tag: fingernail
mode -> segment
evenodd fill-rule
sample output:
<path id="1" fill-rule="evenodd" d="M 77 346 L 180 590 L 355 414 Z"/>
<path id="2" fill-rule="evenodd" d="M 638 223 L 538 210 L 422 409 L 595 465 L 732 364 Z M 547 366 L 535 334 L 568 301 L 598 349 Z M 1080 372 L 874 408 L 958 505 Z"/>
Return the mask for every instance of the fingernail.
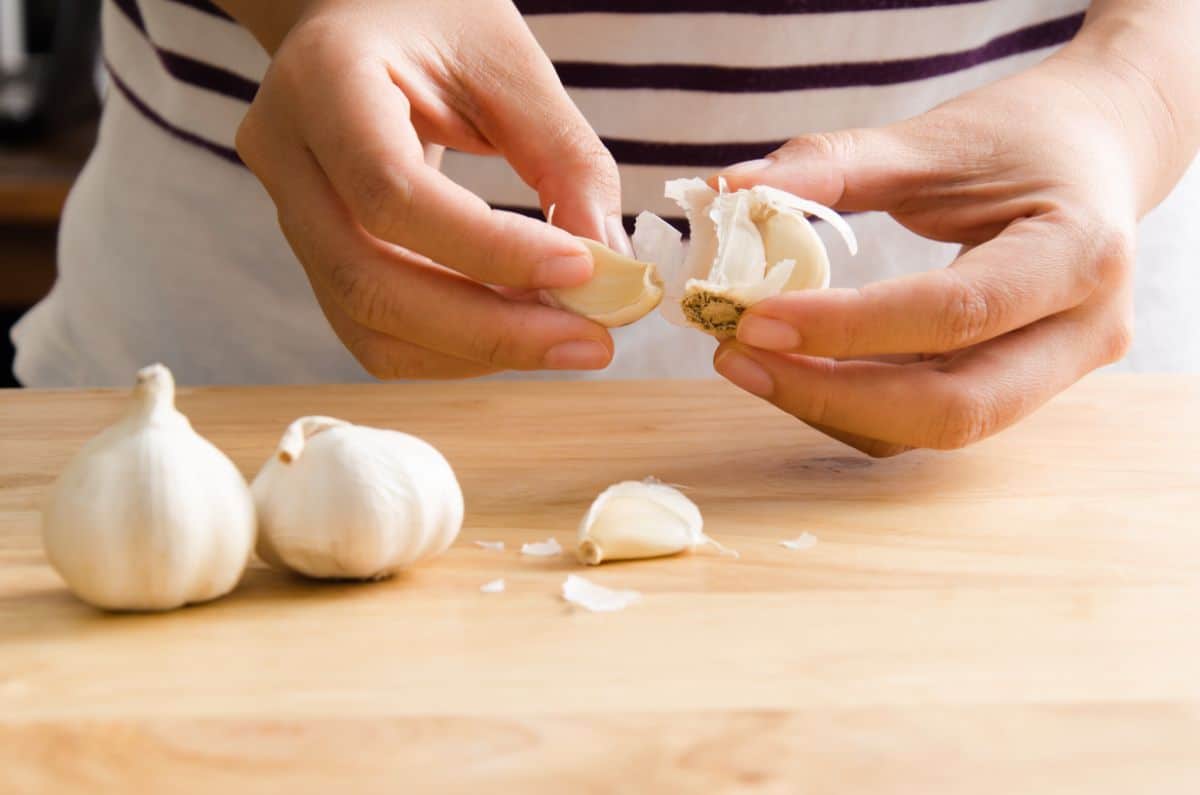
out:
<path id="1" fill-rule="evenodd" d="M 536 280 L 535 286 L 544 288 L 567 287 L 572 287 L 580 285 L 588 281 L 592 276 L 593 265 L 590 255 L 578 256 L 555 257 L 541 262 L 536 269 L 534 276 Z"/>
<path id="2" fill-rule="evenodd" d="M 723 170 L 721 173 L 727 176 L 747 176 L 767 169 L 773 164 L 772 160 L 764 158 L 742 162 L 731 166 Z"/>
<path id="3" fill-rule="evenodd" d="M 716 370 L 730 382 L 750 393 L 762 397 L 768 397 L 773 393 L 774 383 L 769 373 L 760 365 L 752 359 L 735 349 L 729 349 L 718 357 L 715 363 Z"/>
<path id="4" fill-rule="evenodd" d="M 606 229 L 608 247 L 630 258 L 635 256 L 634 250 L 624 226 L 623 220 L 620 214 L 606 218 Z"/>
<path id="5" fill-rule="evenodd" d="M 608 349 L 600 343 L 589 341 L 571 341 L 554 346 L 544 355 L 543 364 L 547 369 L 558 370 L 592 370 L 601 369 L 607 366 L 611 357 Z"/>
<path id="6" fill-rule="evenodd" d="M 789 351 L 799 348 L 800 338 L 795 328 L 785 322 L 770 318 L 747 314 L 738 324 L 737 333 L 738 341 L 754 347 L 776 351 Z"/>

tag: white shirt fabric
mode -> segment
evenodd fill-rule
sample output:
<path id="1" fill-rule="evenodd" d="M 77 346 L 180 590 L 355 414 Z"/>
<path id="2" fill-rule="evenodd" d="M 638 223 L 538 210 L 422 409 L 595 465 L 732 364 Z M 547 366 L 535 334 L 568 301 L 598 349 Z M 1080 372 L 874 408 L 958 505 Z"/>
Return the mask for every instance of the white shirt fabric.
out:
<path id="1" fill-rule="evenodd" d="M 159 50 L 212 61 L 249 80 L 260 80 L 268 59 L 246 32 L 181 0 L 140 0 L 143 32 L 111 1 L 104 6 L 104 54 L 129 93 L 111 89 L 103 114 L 99 143 L 69 198 L 61 230 L 58 283 L 15 329 L 18 379 L 29 387 L 73 387 L 127 384 L 136 369 L 155 360 L 167 363 L 183 383 L 297 383 L 371 380 L 331 332 L 295 259 L 277 227 L 274 206 L 250 172 L 177 134 L 230 147 L 246 103 L 174 80 L 163 68 Z M 714 64 L 760 66 L 901 60 L 978 47 L 1000 34 L 1087 8 L 1087 0 L 1000 0 L 931 8 L 773 17 L 701 14 L 584 14 L 531 16 L 531 27 L 553 59 L 581 62 Z M 684 90 L 569 88 L 576 102 L 604 138 L 683 143 L 782 139 L 809 131 L 882 124 L 922 112 L 951 97 L 1037 63 L 1051 51 L 1044 47 L 928 79 L 886 85 L 761 93 L 707 93 Z M 1200 314 L 1191 306 L 1200 288 L 1194 253 L 1200 250 L 1200 167 L 1194 167 L 1173 195 L 1143 223 L 1138 251 L 1137 334 L 1133 349 L 1119 369 L 1200 371 Z M 615 333 L 617 354 L 611 367 L 599 373 L 512 373 L 503 378 L 626 378 L 711 377 L 712 339 L 653 317 Z M 919 239 L 878 213 L 851 218 L 862 247 L 855 259 L 823 228 L 832 257 L 834 286 L 848 286 L 948 264 L 956 248 Z M 532 195 L 501 161 L 449 153 L 444 169 L 493 204 L 535 206 Z M 665 179 L 708 173 L 688 166 L 621 165 L 625 210 L 679 214 L 661 196 Z M 133 96 L 158 117 L 157 123 L 129 97 Z"/>

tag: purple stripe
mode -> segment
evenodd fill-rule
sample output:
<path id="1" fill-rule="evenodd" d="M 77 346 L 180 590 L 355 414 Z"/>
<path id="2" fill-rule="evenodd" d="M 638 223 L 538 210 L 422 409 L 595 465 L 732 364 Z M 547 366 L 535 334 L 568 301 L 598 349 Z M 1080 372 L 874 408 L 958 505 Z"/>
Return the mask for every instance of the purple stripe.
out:
<path id="1" fill-rule="evenodd" d="M 173 76 L 181 82 L 249 103 L 253 101 L 259 87 L 258 83 L 227 70 L 189 57 L 163 49 L 155 45 L 154 48 L 165 69 Z"/>
<path id="2" fill-rule="evenodd" d="M 564 85 L 575 88 L 682 90 L 689 91 L 735 93 L 759 93 L 801 90 L 890 85 L 927 79 L 967 69 L 990 62 L 1065 43 L 1077 34 L 1085 18 L 1083 13 L 1053 20 L 1002 35 L 974 49 L 940 55 L 892 61 L 821 64 L 763 69 L 686 64 L 613 64 L 582 62 L 558 62 L 555 66 Z"/>
<path id="3" fill-rule="evenodd" d="M 168 0 L 171 2 L 189 7 L 230 21 L 234 21 L 231 16 L 208 0 Z"/>
<path id="4" fill-rule="evenodd" d="M 125 14 L 132 24 L 145 34 L 147 29 L 139 7 L 136 0 L 113 0 L 114 5 Z"/>
<path id="5" fill-rule="evenodd" d="M 522 14 L 535 15 L 586 13 L 661 14 L 684 13 L 717 13 L 763 15 L 778 15 L 878 11 L 912 9 L 980 3 L 988 0 L 516 0 L 515 4 Z"/>
<path id="6" fill-rule="evenodd" d="M 133 91 L 117 74 L 110 63 L 106 61 L 105 65 L 113 84 L 126 99 L 148 120 L 172 136 L 182 141 L 198 147 L 231 163 L 242 166 L 242 161 L 234 149 L 217 144 L 175 125 L 162 116 L 137 95 Z"/>
<path id="7" fill-rule="evenodd" d="M 783 145 L 785 141 L 748 142 L 701 144 L 654 142 L 604 137 L 603 142 L 618 163 L 624 165 L 685 166 L 705 168 L 720 168 L 733 163 L 761 158 Z"/>
<path id="8" fill-rule="evenodd" d="M 150 36 L 135 0 L 113 0 L 115 4 L 141 32 L 153 48 L 160 62 L 168 73 L 183 83 L 214 92 L 221 95 L 249 103 L 253 101 L 259 86 L 257 82 L 248 79 L 226 69 L 159 47 Z"/>

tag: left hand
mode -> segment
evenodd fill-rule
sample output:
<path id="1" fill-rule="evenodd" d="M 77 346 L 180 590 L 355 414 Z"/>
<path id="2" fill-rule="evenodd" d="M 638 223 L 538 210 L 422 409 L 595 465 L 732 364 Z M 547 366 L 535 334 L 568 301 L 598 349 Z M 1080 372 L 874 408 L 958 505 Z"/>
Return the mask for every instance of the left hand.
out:
<path id="1" fill-rule="evenodd" d="M 765 160 L 736 166 L 723 173 L 733 189 L 769 184 L 846 211 L 881 210 L 923 237 L 964 245 L 951 267 L 850 289 L 788 293 L 755 306 L 742 319 L 736 338 L 718 348 L 714 366 L 727 379 L 822 431 L 871 455 L 886 456 L 914 448 L 958 449 L 1010 425 L 1095 368 L 1122 358 L 1131 343 L 1135 230 L 1140 216 L 1160 198 L 1143 177 L 1147 155 L 1170 132 L 1170 109 L 1159 111 L 1145 86 L 1119 85 L 1113 71 L 1061 57 L 893 126 L 806 136 L 793 140 Z M 1126 95 L 1142 99 L 1120 105 Z"/>

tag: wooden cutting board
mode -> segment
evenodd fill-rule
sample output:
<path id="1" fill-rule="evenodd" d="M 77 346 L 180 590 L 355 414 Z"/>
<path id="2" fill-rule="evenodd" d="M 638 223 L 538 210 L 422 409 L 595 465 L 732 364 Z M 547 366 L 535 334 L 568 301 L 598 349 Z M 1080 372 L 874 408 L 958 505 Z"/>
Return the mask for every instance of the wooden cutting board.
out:
<path id="1" fill-rule="evenodd" d="M 1097 375 L 1014 429 L 964 452 L 920 452 L 881 462 L 863 458 L 725 385 L 715 383 L 491 384 L 180 390 L 180 408 L 251 477 L 294 417 L 316 412 L 416 433 L 440 447 L 459 472 L 468 506 L 465 530 L 448 555 L 391 581 L 368 585 L 311 583 L 254 566 L 237 592 L 213 604 L 162 615 L 107 615 L 75 601 L 42 558 L 36 505 L 72 451 L 121 411 L 123 394 L 100 391 L 0 393 L 0 792 L 482 792 L 1195 793 L 1200 785 L 1200 378 Z M 602 567 L 584 573 L 603 585 L 641 590 L 645 601 L 619 614 L 589 614 L 570 609 L 557 594 L 573 560 L 522 558 L 519 544 L 555 536 L 567 547 L 592 496 L 614 481 L 651 475 L 685 486 L 705 513 L 708 533 L 742 554 L 738 561 L 708 553 Z M 793 553 L 778 544 L 805 531 L 819 537 L 815 548 Z M 480 594 L 480 584 L 503 576 L 504 594 Z M 477 548 L 476 540 L 505 540 L 503 553 Z"/>

